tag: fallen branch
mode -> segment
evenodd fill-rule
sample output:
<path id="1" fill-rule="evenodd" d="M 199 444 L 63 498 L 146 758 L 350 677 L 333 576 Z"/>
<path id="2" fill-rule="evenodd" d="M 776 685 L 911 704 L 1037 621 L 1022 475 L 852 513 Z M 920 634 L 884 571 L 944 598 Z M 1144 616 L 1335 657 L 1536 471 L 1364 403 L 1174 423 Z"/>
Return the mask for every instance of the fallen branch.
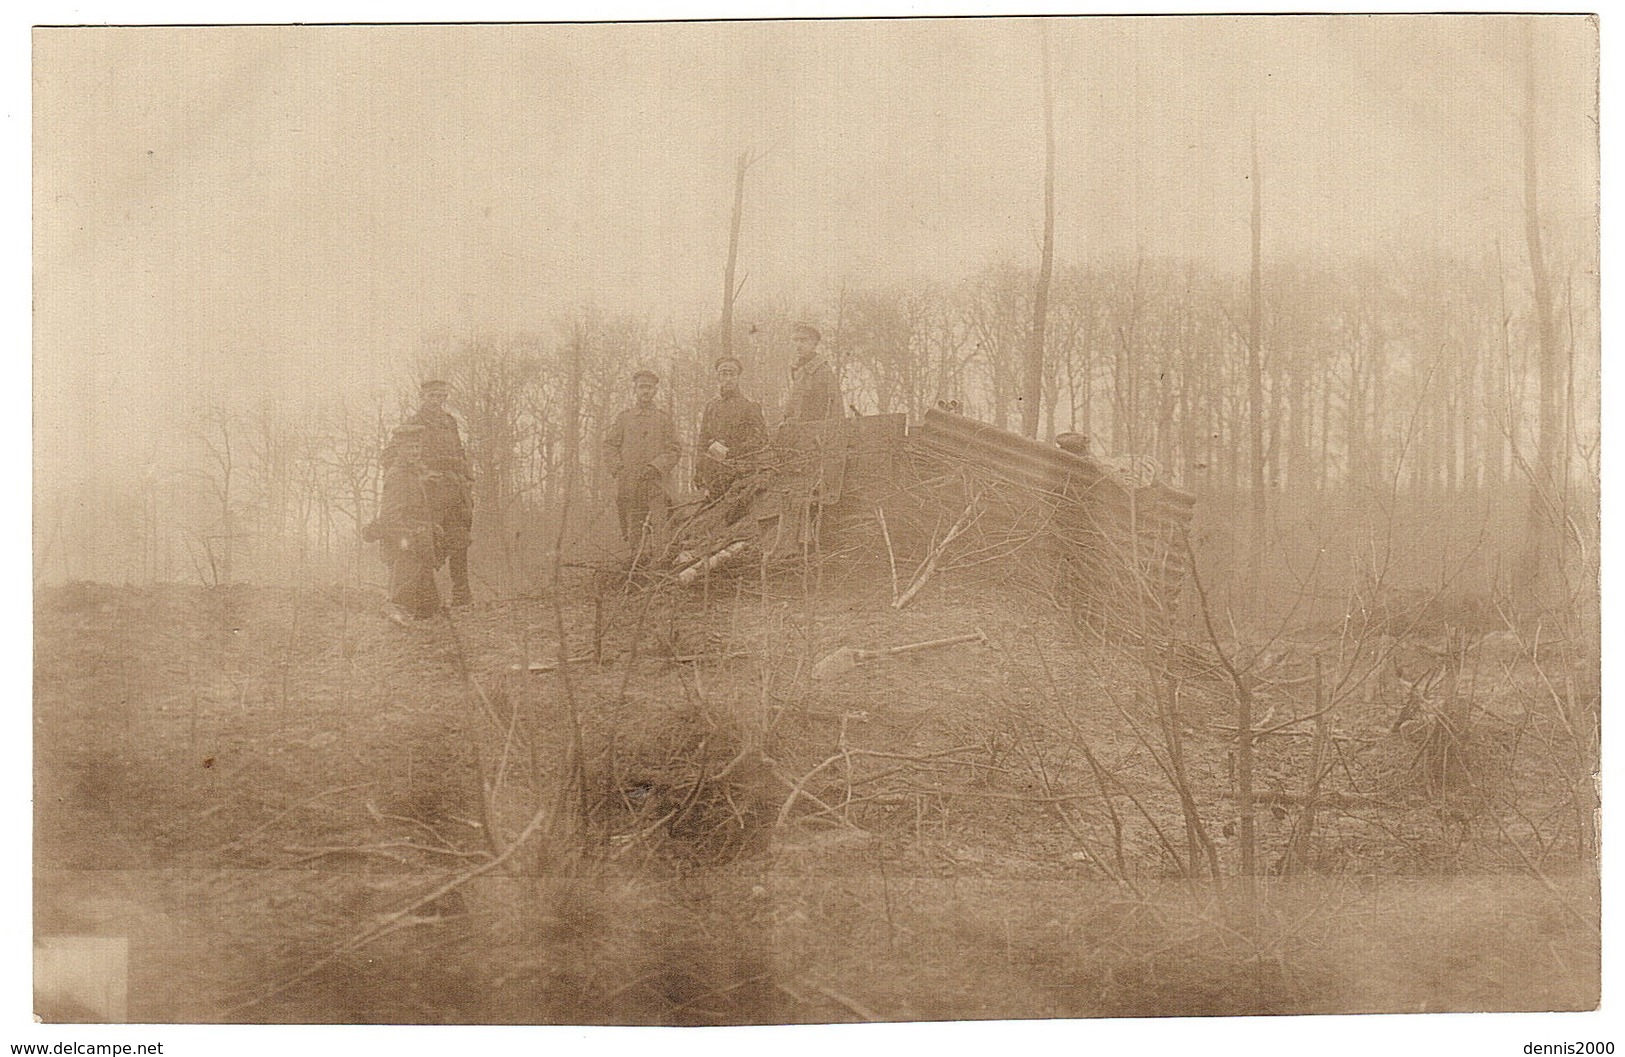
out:
<path id="1" fill-rule="evenodd" d="M 676 578 L 679 583 L 690 584 L 703 573 L 708 572 L 722 564 L 749 545 L 749 539 L 742 539 L 731 543 L 707 557 L 702 558 L 677 574 Z"/>
<path id="2" fill-rule="evenodd" d="M 612 842 L 622 845 L 610 854 L 610 859 L 618 858 L 628 850 L 641 844 L 643 840 L 651 836 L 675 816 L 679 810 L 674 808 L 663 815 L 648 826 L 635 832 L 611 838 Z"/>
<path id="3" fill-rule="evenodd" d="M 443 847 L 453 847 L 452 842 L 448 840 L 438 830 L 421 820 L 407 816 L 383 812 L 369 799 L 365 805 L 369 815 L 376 821 L 381 823 L 391 821 L 404 823 L 424 831 Z M 478 829 L 478 824 L 459 819 L 454 821 L 459 821 Z"/>
<path id="4" fill-rule="evenodd" d="M 417 919 L 410 917 L 416 911 L 435 902 L 470 881 L 499 867 L 535 833 L 547 816 L 547 806 L 537 810 L 515 840 L 497 856 L 460 874 L 399 910 L 382 916 L 377 923 L 264 992 L 226 1009 L 222 1014 L 222 1020 L 229 1020 L 235 1015 L 281 994 L 333 962 L 406 925 L 417 923 Z"/>
<path id="5" fill-rule="evenodd" d="M 315 850 L 310 853 L 288 861 L 287 865 L 297 866 L 333 855 L 350 855 L 371 856 L 386 858 L 395 863 L 405 866 L 409 861 L 405 856 L 380 848 L 371 848 L 363 846 L 337 846 L 332 848 Z M 299 850 L 299 846 L 284 846 L 283 851 L 292 853 Z"/>
<path id="6" fill-rule="evenodd" d="M 969 751 L 978 751 L 978 746 L 961 746 L 928 754 L 911 755 L 859 749 L 843 750 L 827 758 L 794 782 L 781 778 L 791 786 L 791 793 L 782 807 L 775 824 L 778 828 L 784 825 L 797 799 L 805 796 L 827 810 L 831 810 L 805 789 L 808 782 L 817 774 L 831 764 L 858 756 L 905 760 L 919 762 Z"/>
<path id="7" fill-rule="evenodd" d="M 367 787 L 375 783 L 365 782 L 329 789 L 317 794 L 279 813 L 275 817 L 241 836 L 220 846 L 215 851 L 216 855 L 240 845 L 265 831 L 289 815 L 330 796 Z"/>
<path id="8" fill-rule="evenodd" d="M 806 782 L 811 776 L 830 762 L 844 757 L 839 754 L 802 778 L 799 782 L 793 781 L 776 770 L 772 773 L 782 782 L 790 787 L 792 791 L 775 823 L 775 827 L 783 827 L 790 808 L 798 798 L 805 798 L 821 808 L 823 813 L 836 814 L 836 810 L 814 794 L 804 788 Z M 860 828 L 843 818 L 841 820 L 845 826 L 855 829 Z"/>
<path id="9" fill-rule="evenodd" d="M 891 578 L 893 600 L 895 604 L 898 597 L 898 580 L 895 553 L 883 507 L 877 501 L 874 506 L 886 546 Z"/>
<path id="10" fill-rule="evenodd" d="M 977 512 L 982 493 L 978 491 L 971 499 L 962 513 L 940 543 L 932 551 L 920 567 L 907 591 L 892 603 L 892 608 L 900 610 L 910 602 L 933 576 L 946 550 L 979 516 Z"/>
<path id="11" fill-rule="evenodd" d="M 390 849 L 402 849 L 469 859 L 484 859 L 488 857 L 486 852 L 470 852 L 453 848 L 419 844 L 411 841 L 399 840 L 360 845 L 328 845 L 322 846 L 284 845 L 282 850 L 291 854 L 304 854 L 306 859 L 338 854 L 388 854 Z"/>

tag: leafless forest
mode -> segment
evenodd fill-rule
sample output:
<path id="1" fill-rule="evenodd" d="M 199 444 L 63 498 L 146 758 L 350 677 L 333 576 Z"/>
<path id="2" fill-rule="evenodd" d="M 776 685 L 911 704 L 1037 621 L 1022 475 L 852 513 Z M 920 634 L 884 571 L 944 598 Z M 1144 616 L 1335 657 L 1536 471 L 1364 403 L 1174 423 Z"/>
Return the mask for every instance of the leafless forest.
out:
<path id="1" fill-rule="evenodd" d="M 105 368 L 65 320 L 115 311 L 55 233 L 99 207 L 52 204 L 38 242 L 35 526 L 35 934 L 129 937 L 128 1019 L 153 1022 L 654 1024 L 1590 1009 L 1599 1002 L 1600 356 L 1594 139 L 1573 143 L 1573 114 L 1595 115 L 1595 25 L 1575 18 L 1459 18 L 1461 37 L 1502 94 L 1466 168 L 1422 104 L 1452 91 L 1450 62 L 1378 79 L 1429 187 L 1493 170 L 1494 190 L 1374 233 L 1314 234 L 1290 143 L 1340 118 L 1225 81 L 1227 196 L 1181 207 L 1219 228 L 1224 254 L 1160 245 L 1158 201 L 1136 206 L 1134 238 L 1090 246 L 1076 177 L 1117 127 L 1085 115 L 1085 71 L 1109 66 L 1122 20 L 991 21 L 950 31 L 990 43 L 1021 87 L 1020 178 L 1003 184 L 1010 237 L 930 268 L 774 269 L 756 240 L 784 202 L 837 170 L 785 170 L 785 135 L 712 137 L 694 310 L 680 314 L 581 285 L 523 318 L 474 306 L 427 320 L 386 353 L 317 345 L 299 361 L 247 341 L 229 370 L 214 350 Z M 776 426 L 791 381 L 792 325 L 815 322 L 847 403 L 844 495 L 812 502 L 799 548 L 741 533 L 691 491 L 695 435 L 722 355 L 744 362 L 743 388 Z M 360 530 L 379 513 L 382 450 L 427 377 L 447 380 L 473 465 L 473 605 L 403 628 L 383 619 L 385 567 Z M 650 561 L 628 555 L 602 442 L 640 369 L 652 369 L 685 448 L 674 477 L 683 506 Z M 1111 550 L 1062 527 L 1073 493 L 1008 473 L 1069 432 L 1089 438 L 1091 472 L 1128 497 L 1128 538 L 1141 541 L 1155 488 L 1187 504 L 1152 552 Z M 37 112 L 36 178 L 38 201 L 135 160 L 70 158 L 89 119 L 72 107 Z M 117 1019 L 72 982 L 35 993 L 48 1022 Z M 830 670 L 831 655 L 975 632 L 977 641 Z M 56 78 L 87 30 L 37 38 L 37 77 Z M 1173 137 L 1139 148 L 1130 168 L 1193 166 Z M 1255 74 L 1291 50 L 1280 24 L 1258 30 Z M 980 461 L 954 437 L 982 428 L 1005 455 Z M 1331 153 L 1345 171 L 1372 165 L 1353 134 Z M 676 55 L 725 31 L 666 28 Z M 144 46 L 128 37 L 95 55 L 115 71 Z M 1125 125 L 1160 120 L 1149 80 Z M 957 54 L 927 21 L 914 24 L 927 53 Z M 358 256 L 332 273 L 415 268 Z M 639 174 L 621 172 L 603 195 L 639 197 Z M 787 39 L 813 53 L 826 26 L 805 24 Z M 1384 19 L 1368 62 L 1412 20 Z M 346 309 L 370 327 L 405 304 Z M 929 211 L 949 177 L 908 190 Z M 772 472 L 794 476 L 795 445 L 782 442 Z M 929 165 L 974 170 L 979 155 L 957 153 Z M 1308 41 L 1335 19 L 1290 20 Z"/>

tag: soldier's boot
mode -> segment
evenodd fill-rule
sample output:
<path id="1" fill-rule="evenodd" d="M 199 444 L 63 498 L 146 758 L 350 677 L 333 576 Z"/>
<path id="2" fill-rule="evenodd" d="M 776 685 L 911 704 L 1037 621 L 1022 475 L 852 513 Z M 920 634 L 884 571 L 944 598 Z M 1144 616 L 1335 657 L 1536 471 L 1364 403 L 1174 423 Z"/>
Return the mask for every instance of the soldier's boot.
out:
<path id="1" fill-rule="evenodd" d="M 451 605 L 455 607 L 467 606 L 471 604 L 472 598 L 468 580 L 468 563 L 466 550 L 452 551 L 449 557 L 449 570 L 452 583 L 452 592 Z"/>

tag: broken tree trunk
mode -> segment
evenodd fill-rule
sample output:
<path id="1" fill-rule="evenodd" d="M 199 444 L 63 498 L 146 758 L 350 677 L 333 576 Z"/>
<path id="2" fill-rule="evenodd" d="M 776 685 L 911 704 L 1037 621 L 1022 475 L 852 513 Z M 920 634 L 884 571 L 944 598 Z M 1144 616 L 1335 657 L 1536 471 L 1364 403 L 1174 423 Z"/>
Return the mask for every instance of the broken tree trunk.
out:
<path id="1" fill-rule="evenodd" d="M 741 151 L 736 161 L 734 197 L 731 221 L 729 249 L 725 274 L 725 285 L 721 324 L 721 352 L 723 356 L 732 355 L 733 320 L 734 303 L 737 291 L 735 279 L 738 246 L 742 217 L 742 208 L 745 176 L 749 162 L 748 155 Z"/>
<path id="2" fill-rule="evenodd" d="M 973 497 L 940 544 L 935 547 L 917 572 L 908 589 L 891 604 L 894 609 L 901 610 L 910 602 L 934 575 L 945 552 L 958 536 L 966 530 L 975 519 L 973 515 L 979 505 L 980 493 Z"/>
<path id="3" fill-rule="evenodd" d="M 1054 224 L 1055 146 L 1048 23 L 1042 19 L 1039 24 L 1040 34 L 1045 138 L 1044 231 L 1040 266 L 1034 298 L 1033 320 L 1029 343 L 1021 404 L 1022 433 L 1028 437 L 1037 439 L 1042 400 L 1047 312 L 1053 265 Z"/>

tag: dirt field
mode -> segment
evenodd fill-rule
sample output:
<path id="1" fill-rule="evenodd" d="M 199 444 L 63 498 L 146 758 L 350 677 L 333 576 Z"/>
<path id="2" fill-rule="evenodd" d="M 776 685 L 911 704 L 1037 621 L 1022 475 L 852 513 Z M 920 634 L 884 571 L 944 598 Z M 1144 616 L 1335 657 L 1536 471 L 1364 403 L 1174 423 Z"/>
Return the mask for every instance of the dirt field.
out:
<path id="1" fill-rule="evenodd" d="M 1240 885 L 1231 696 L 1195 650 L 1163 695 L 1140 654 L 1080 638 L 1040 603 L 940 585 L 899 613 L 884 582 L 838 585 L 746 576 L 672 594 L 584 584 L 560 607 L 544 599 L 485 604 L 409 629 L 388 624 L 369 590 L 66 586 L 36 596 L 35 934 L 128 937 L 131 1021 L 686 1024 L 1391 1011 L 1588 1009 L 1598 1002 L 1598 893 L 1558 716 L 1539 707 L 1540 672 L 1486 640 L 1472 655 L 1472 738 L 1430 787 L 1428 736 L 1380 680 L 1345 697 L 1318 740 L 1305 723 L 1259 738 L 1255 770 L 1257 894 Z M 812 680 L 812 666 L 839 646 L 886 646 L 980 629 L 988 641 L 869 662 L 833 679 Z M 1277 694 L 1260 690 L 1255 727 L 1307 713 L 1305 643 L 1287 651 Z"/>

